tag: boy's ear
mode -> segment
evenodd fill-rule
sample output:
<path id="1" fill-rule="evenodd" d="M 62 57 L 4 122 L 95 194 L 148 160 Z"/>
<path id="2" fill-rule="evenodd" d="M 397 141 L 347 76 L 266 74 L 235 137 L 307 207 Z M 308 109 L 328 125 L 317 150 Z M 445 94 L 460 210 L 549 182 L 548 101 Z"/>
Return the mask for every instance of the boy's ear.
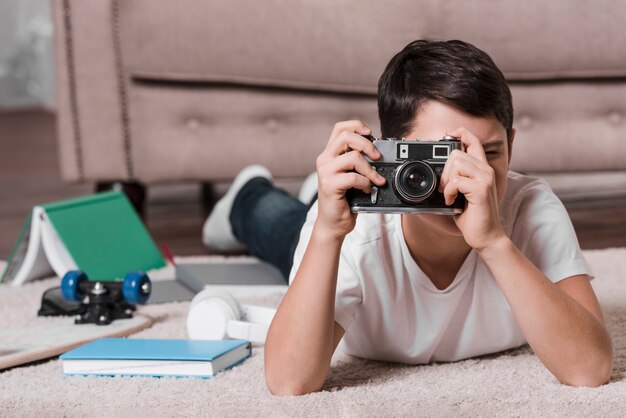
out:
<path id="1" fill-rule="evenodd" d="M 512 155 L 513 144 L 514 142 L 516 132 L 515 128 L 512 128 L 511 130 L 511 134 L 507 141 L 508 145 L 508 163 L 510 164 L 511 159 Z"/>

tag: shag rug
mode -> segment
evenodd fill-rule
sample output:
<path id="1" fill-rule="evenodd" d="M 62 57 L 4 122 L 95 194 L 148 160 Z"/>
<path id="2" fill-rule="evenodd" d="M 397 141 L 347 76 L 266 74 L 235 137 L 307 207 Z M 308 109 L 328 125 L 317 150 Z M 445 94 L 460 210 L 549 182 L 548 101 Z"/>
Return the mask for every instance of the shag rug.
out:
<path id="1" fill-rule="evenodd" d="M 63 375 L 61 361 L 57 359 L 17 367 L 0 372 L 0 416 L 130 417 L 205 416 L 234 417 L 254 416 L 265 417 L 393 417 L 397 416 L 470 417 L 529 416 L 554 417 L 626 417 L 626 249 L 608 249 L 584 252 L 596 275 L 593 285 L 601 303 L 614 346 L 615 366 L 610 383 L 598 388 L 574 388 L 562 385 L 546 370 L 527 346 L 499 354 L 452 363 L 413 366 L 367 361 L 338 354 L 333 358 L 333 366 L 322 391 L 299 397 L 277 397 L 270 394 L 264 383 L 262 347 L 255 347 L 252 357 L 239 366 L 223 373 L 211 380 L 192 378 L 95 377 L 72 377 Z M 0 285 L 0 327 L 26 326 L 38 321 L 35 316 L 43 290 L 58 285 L 58 279 L 47 279 L 16 288 Z M 133 335 L 138 338 L 186 338 L 185 323 L 189 302 L 142 306 L 139 311 L 156 319 L 152 327 Z M 280 294 L 241 300 L 266 305 L 278 305 Z"/>

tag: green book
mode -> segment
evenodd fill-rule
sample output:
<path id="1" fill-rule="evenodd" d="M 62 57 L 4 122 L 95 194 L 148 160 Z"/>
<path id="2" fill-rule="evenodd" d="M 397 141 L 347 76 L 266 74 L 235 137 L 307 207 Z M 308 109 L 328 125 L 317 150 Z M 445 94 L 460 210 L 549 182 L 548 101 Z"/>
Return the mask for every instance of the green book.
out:
<path id="1" fill-rule="evenodd" d="M 53 274 L 62 277 L 67 271 L 75 269 L 83 270 L 91 280 L 113 281 L 122 279 L 127 272 L 140 270 L 147 271 L 165 266 L 164 260 L 144 225 L 125 195 L 121 192 L 114 191 L 96 194 L 34 207 L 31 214 L 25 222 L 19 237 L 10 256 L 0 282 L 9 281 L 16 285 Z"/>

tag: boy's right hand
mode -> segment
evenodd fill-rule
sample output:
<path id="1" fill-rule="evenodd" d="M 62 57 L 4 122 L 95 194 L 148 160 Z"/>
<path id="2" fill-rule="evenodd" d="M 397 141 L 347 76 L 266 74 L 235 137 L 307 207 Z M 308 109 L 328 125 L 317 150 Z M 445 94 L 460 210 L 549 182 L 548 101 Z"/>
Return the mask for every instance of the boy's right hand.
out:
<path id="1" fill-rule="evenodd" d="M 334 127 L 325 150 L 319 155 L 316 161 L 318 177 L 318 217 L 316 221 L 316 227 L 332 238 L 343 239 L 355 226 L 356 214 L 352 213 L 345 197 L 346 190 L 353 188 L 359 189 L 367 193 L 371 192 L 371 183 L 380 186 L 385 184 L 385 178 L 376 172 L 362 154 L 366 155 L 372 160 L 378 160 L 382 156 L 372 142 L 362 136 L 371 134 L 371 130 L 362 122 L 357 120 L 338 122 Z"/>

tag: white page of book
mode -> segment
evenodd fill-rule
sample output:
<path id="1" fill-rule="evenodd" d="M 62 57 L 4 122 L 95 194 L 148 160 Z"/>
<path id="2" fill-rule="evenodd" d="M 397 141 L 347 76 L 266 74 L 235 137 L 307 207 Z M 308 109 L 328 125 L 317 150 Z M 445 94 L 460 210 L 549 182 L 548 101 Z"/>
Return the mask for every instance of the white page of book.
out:
<path id="1" fill-rule="evenodd" d="M 39 207 L 34 207 L 32 213 L 32 219 L 29 233 L 29 241 L 24 260 L 14 277 L 12 283 L 13 286 L 19 286 L 25 282 L 31 280 L 44 277 L 53 273 L 53 271 L 45 255 L 41 240 L 41 228 L 43 208 Z"/>
<path id="2" fill-rule="evenodd" d="M 41 232 L 43 247 L 49 262 L 56 275 L 62 278 L 68 271 L 77 269 L 78 268 L 74 260 L 67 249 L 46 213 L 42 209 Z"/>

